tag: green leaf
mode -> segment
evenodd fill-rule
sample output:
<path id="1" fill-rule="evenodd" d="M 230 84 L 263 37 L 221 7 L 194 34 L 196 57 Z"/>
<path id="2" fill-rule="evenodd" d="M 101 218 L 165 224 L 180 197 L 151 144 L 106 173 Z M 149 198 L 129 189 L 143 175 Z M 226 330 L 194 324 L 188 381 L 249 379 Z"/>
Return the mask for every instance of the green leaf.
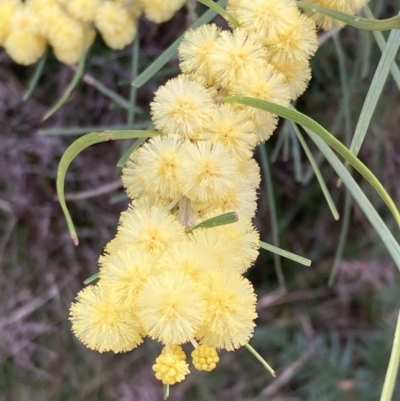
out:
<path id="1" fill-rule="evenodd" d="M 29 98 L 36 87 L 39 80 L 41 76 L 47 59 L 48 53 L 48 47 L 47 45 L 45 52 L 41 58 L 35 69 L 34 75 L 32 77 L 30 81 L 27 89 L 22 98 L 24 102 L 25 101 Z"/>
<path id="2" fill-rule="evenodd" d="M 205 5 L 215 12 L 220 15 L 232 25 L 236 27 L 240 26 L 239 22 L 230 14 L 223 8 L 213 1 L 211 0 L 197 0 L 197 2 L 198 2 Z"/>
<path id="3" fill-rule="evenodd" d="M 204 221 L 191 228 L 186 233 L 190 233 L 197 229 L 202 228 L 210 228 L 234 223 L 238 221 L 239 217 L 237 213 L 235 212 L 228 212 L 211 218 Z"/>
<path id="4" fill-rule="evenodd" d="M 91 283 L 99 278 L 100 274 L 99 272 L 98 272 L 94 274 L 85 280 L 84 279 L 84 284 L 86 285 Z"/>
<path id="5" fill-rule="evenodd" d="M 386 41 L 382 33 L 378 31 L 372 33 L 382 53 L 385 51 L 386 47 Z M 390 68 L 392 76 L 396 83 L 399 89 L 400 89 L 400 70 L 396 63 L 395 59 Z M 363 9 L 364 14 L 369 18 L 373 18 L 373 15 L 371 11 L 367 5 Z"/>
<path id="6" fill-rule="evenodd" d="M 131 84 L 137 88 L 139 88 L 142 86 L 158 72 L 163 66 L 167 64 L 170 59 L 175 55 L 176 55 L 179 45 L 183 38 L 182 34 L 178 39 L 173 42 L 157 59 L 136 78 Z M 211 10 L 208 10 L 197 20 L 190 26 L 187 30 L 196 28 L 211 21 L 216 15 L 215 11 Z M 221 0 L 215 3 L 223 7 L 226 5 L 227 0 Z"/>
<path id="7" fill-rule="evenodd" d="M 59 100 L 56 103 L 44 116 L 41 121 L 44 121 L 54 114 L 57 111 L 67 102 L 69 97 L 71 93 L 79 83 L 84 73 L 85 64 L 87 52 L 83 52 L 80 58 L 79 62 L 78 67 L 70 83 Z"/>
<path id="8" fill-rule="evenodd" d="M 317 163 L 314 157 L 297 126 L 294 123 L 293 126 L 294 130 L 309 160 L 319 184 L 333 216 L 335 220 L 339 220 L 339 214 L 323 178 Z"/>
<path id="9" fill-rule="evenodd" d="M 129 159 L 130 155 L 148 139 L 148 137 L 143 137 L 145 138 L 139 138 L 126 150 L 118 161 L 117 163 L 117 167 L 123 168 L 126 164 Z"/>
<path id="10" fill-rule="evenodd" d="M 364 102 L 350 147 L 351 152 L 356 155 L 358 154 L 368 129 L 369 125 L 386 82 L 390 71 L 400 46 L 400 30 L 393 30 L 390 34 L 375 73 Z"/>
<path id="11" fill-rule="evenodd" d="M 237 103 L 267 111 L 292 121 L 312 131 L 342 156 L 369 182 L 386 204 L 396 220 L 397 223 L 400 227 L 400 214 L 395 204 L 390 196 L 377 178 L 366 165 L 362 162 L 339 141 L 323 127 L 311 118 L 295 110 L 273 103 L 258 99 L 248 97 L 232 96 L 222 98 L 225 103 Z"/>
<path id="12" fill-rule="evenodd" d="M 395 385 L 396 387 L 396 379 L 398 372 L 400 364 L 400 312 L 398 316 L 397 322 L 391 354 L 387 371 L 380 400 L 381 401 L 391 401 L 393 396 Z"/>
<path id="13" fill-rule="evenodd" d="M 320 6 L 303 1 L 297 1 L 298 7 L 322 14 L 340 21 L 357 28 L 366 30 L 375 31 L 385 31 L 395 29 L 400 29 L 400 17 L 398 16 L 383 20 L 379 20 L 359 17 Z"/>
<path id="14" fill-rule="evenodd" d="M 261 144 L 258 148 L 260 155 L 260 161 L 262 173 L 266 183 L 267 189 L 267 198 L 268 202 L 271 226 L 272 241 L 275 246 L 279 248 L 279 237 L 278 218 L 276 209 L 275 196 L 272 177 L 269 158 L 264 144 Z M 274 266 L 276 274 L 278 279 L 280 289 L 284 294 L 286 291 L 286 285 L 282 269 L 281 259 L 278 253 L 274 253 L 273 257 L 274 261 Z"/>
<path id="15" fill-rule="evenodd" d="M 312 262 L 311 260 L 300 256 L 267 243 L 260 241 L 260 248 L 274 253 L 286 258 L 294 261 L 298 263 L 306 266 L 310 266 Z"/>
<path id="16" fill-rule="evenodd" d="M 250 344 L 246 344 L 245 346 L 250 353 L 264 366 L 273 377 L 276 377 L 275 371 L 273 369 L 265 360 Z"/>
<path id="17" fill-rule="evenodd" d="M 99 143 L 114 140 L 140 138 L 159 135 L 160 133 L 156 131 L 132 130 L 125 131 L 106 131 L 101 133 L 97 132 L 87 134 L 73 142 L 67 149 L 61 158 L 57 174 L 57 193 L 60 204 L 67 222 L 70 235 L 72 240 L 75 245 L 79 243 L 76 231 L 70 214 L 66 205 L 64 190 L 64 186 L 66 173 L 69 166 L 76 156 L 89 146 Z"/>
<path id="18" fill-rule="evenodd" d="M 308 134 L 323 154 L 351 193 L 353 198 L 360 207 L 366 217 L 382 240 L 393 259 L 400 271 L 400 247 L 390 231 L 357 183 L 344 165 L 324 141 L 316 133 L 309 129 L 305 128 Z"/>

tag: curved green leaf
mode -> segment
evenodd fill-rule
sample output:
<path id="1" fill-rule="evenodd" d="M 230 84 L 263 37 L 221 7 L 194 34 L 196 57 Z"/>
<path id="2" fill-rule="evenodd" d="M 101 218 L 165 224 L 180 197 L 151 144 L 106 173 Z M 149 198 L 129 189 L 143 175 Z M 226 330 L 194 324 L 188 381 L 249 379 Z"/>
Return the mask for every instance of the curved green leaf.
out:
<path id="1" fill-rule="evenodd" d="M 399 313 L 397 321 L 393 344 L 391 354 L 387 371 L 385 378 L 383 389 L 381 396 L 380 401 L 391 401 L 393 396 L 394 391 L 396 384 L 396 379 L 398 372 L 400 364 L 400 313 Z"/>
<path id="2" fill-rule="evenodd" d="M 66 204 L 64 190 L 64 186 L 66 173 L 69 166 L 76 156 L 88 147 L 95 144 L 112 140 L 128 139 L 155 136 L 159 135 L 160 133 L 156 131 L 134 130 L 129 130 L 125 131 L 110 131 L 90 133 L 76 140 L 70 145 L 61 158 L 57 174 L 57 193 L 60 204 L 67 222 L 68 227 L 72 241 L 76 246 L 79 243 L 76 231 Z"/>
<path id="3" fill-rule="evenodd" d="M 289 120 L 311 130 L 343 157 L 370 183 L 384 201 L 395 218 L 398 225 L 400 226 L 400 214 L 394 202 L 381 183 L 366 165 L 362 162 L 339 141 L 316 121 L 305 115 L 295 110 L 270 102 L 258 99 L 248 97 L 232 96 L 221 98 L 225 103 L 237 103 L 267 111 Z"/>
<path id="4" fill-rule="evenodd" d="M 238 21 L 223 8 L 218 4 L 211 0 L 197 0 L 197 2 L 198 2 L 205 5 L 209 8 L 214 11 L 218 14 L 220 15 L 232 25 L 236 27 L 239 27 L 240 25 Z"/>
<path id="5" fill-rule="evenodd" d="M 397 267 L 400 271 L 400 247 L 393 235 L 357 183 L 344 165 L 329 147 L 325 141 L 319 137 L 316 133 L 306 127 L 305 130 L 326 158 L 348 189 L 354 199 L 360 207 L 366 217 L 374 228 L 376 232 L 380 237 L 391 255 Z"/>
<path id="6" fill-rule="evenodd" d="M 359 17 L 320 6 L 303 1 L 297 1 L 298 7 L 322 14 L 340 21 L 357 28 L 366 30 L 375 31 L 385 31 L 395 29 L 400 29 L 400 17 L 398 16 L 383 20 L 379 20 Z"/>
<path id="7" fill-rule="evenodd" d="M 350 149 L 353 154 L 357 155 L 360 149 L 370 124 L 374 112 L 380 98 L 388 76 L 400 46 L 400 30 L 393 30 L 390 34 L 384 50 L 381 57 L 370 86 L 362 108 L 351 144 Z"/>

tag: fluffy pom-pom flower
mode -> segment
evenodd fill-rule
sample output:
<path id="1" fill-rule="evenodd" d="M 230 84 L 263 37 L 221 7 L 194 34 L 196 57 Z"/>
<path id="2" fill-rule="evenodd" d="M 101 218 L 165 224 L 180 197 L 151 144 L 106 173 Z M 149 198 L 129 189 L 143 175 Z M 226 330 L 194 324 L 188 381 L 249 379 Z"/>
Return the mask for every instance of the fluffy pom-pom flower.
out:
<path id="1" fill-rule="evenodd" d="M 19 64 L 25 65 L 29 65 L 35 63 L 43 54 L 45 50 L 46 42 L 44 38 L 38 35 L 19 30 L 12 32 L 7 38 L 5 42 L 5 48 L 7 52 L 12 59 Z"/>
<path id="2" fill-rule="evenodd" d="M 84 50 L 87 45 L 87 41 L 85 44 L 85 29 L 83 24 L 66 15 L 61 15 L 54 21 L 54 25 L 50 26 L 49 36 L 49 40 L 52 46 L 57 59 L 62 62 L 68 64 L 73 64 L 78 62 Z"/>
<path id="3" fill-rule="evenodd" d="M 165 198 L 169 198 L 174 199 L 180 195 L 176 177 L 183 156 L 181 153 L 182 139 L 176 135 L 169 135 L 167 136 L 158 136 L 153 138 L 132 154 L 130 159 L 123 171 L 122 179 L 128 194 L 131 198 L 136 198 L 145 194 L 151 194 Z"/>
<path id="4" fill-rule="evenodd" d="M 308 62 L 309 58 L 316 52 L 318 45 L 315 23 L 309 18 L 299 13 L 298 18 L 293 20 L 290 25 L 287 26 L 285 30 L 278 34 L 275 39 L 267 42 L 268 46 L 268 57 L 276 63 L 281 64 L 287 63 L 292 64 L 301 64 L 303 65 Z"/>
<path id="5" fill-rule="evenodd" d="M 151 21 L 157 23 L 161 23 L 167 21 L 172 18 L 175 13 L 185 4 L 185 0 L 171 0 L 167 1 L 163 0 L 145 0 L 143 3 L 145 16 Z"/>
<path id="6" fill-rule="evenodd" d="M 227 245 L 220 251 L 224 251 L 229 254 L 229 263 L 223 267 L 232 269 L 241 274 L 247 270 L 257 258 L 259 253 L 260 243 L 259 234 L 252 224 L 251 220 L 242 218 L 232 224 L 220 226 L 207 231 L 204 233 L 211 232 L 220 237 Z M 221 214 L 220 212 L 214 212 L 204 217 L 206 219 Z"/>
<path id="7" fill-rule="evenodd" d="M 242 159 L 239 161 L 238 166 L 239 171 L 243 178 L 244 182 L 247 182 L 251 187 L 255 188 L 259 187 L 261 181 L 260 168 L 258 164 L 253 157 L 246 160 Z"/>
<path id="8" fill-rule="evenodd" d="M 210 53 L 215 46 L 215 42 L 219 36 L 221 31 L 215 24 L 205 24 L 196 29 L 188 31 L 184 36 L 182 41 L 179 46 L 178 51 L 180 62 L 180 67 L 183 73 L 192 74 L 196 77 L 202 77 L 207 85 L 213 85 L 213 78 L 210 72 L 210 63 L 209 59 Z"/>
<path id="9" fill-rule="evenodd" d="M 136 207 L 130 207 L 127 211 L 122 213 L 116 237 L 106 246 L 106 252 L 111 254 L 119 249 L 130 246 L 135 246 L 143 249 L 147 252 L 160 254 L 175 242 L 185 239 L 184 228 L 178 221 L 176 217 L 168 213 L 164 207 L 154 206 L 149 208 L 148 207 Z"/>
<path id="10" fill-rule="evenodd" d="M 140 320 L 144 328 L 150 337 L 158 340 L 166 344 L 181 344 L 186 342 L 193 338 L 197 330 L 202 323 L 204 318 L 205 304 L 192 279 L 186 274 L 167 272 L 154 277 L 150 277 L 148 281 L 141 291 L 138 298 L 138 312 Z"/>
<path id="11" fill-rule="evenodd" d="M 122 49 L 127 45 L 133 42 L 137 32 L 137 27 L 136 22 L 126 8 L 119 4 L 111 1 L 104 1 L 97 10 L 95 18 L 95 23 L 96 27 L 100 32 L 104 40 L 109 47 L 113 49 Z"/>
<path id="12" fill-rule="evenodd" d="M 247 96 L 264 100 L 280 104 L 285 106 L 289 106 L 290 96 L 290 92 L 288 86 L 285 81 L 284 76 L 278 73 L 271 65 L 267 64 L 262 68 L 255 69 L 242 74 L 232 88 L 232 93 L 238 95 Z M 277 121 L 277 117 L 265 111 L 249 107 L 244 108 L 248 114 L 248 117 L 252 119 L 256 125 L 258 138 L 259 142 L 267 141 L 276 127 Z"/>
<path id="13" fill-rule="evenodd" d="M 155 274 L 155 265 L 157 260 L 155 256 L 141 249 L 133 247 L 129 247 L 124 249 L 119 250 L 114 253 L 101 256 L 99 260 L 100 267 L 100 279 L 102 284 L 107 286 L 113 293 L 115 297 L 115 301 L 120 303 L 136 313 L 137 301 L 137 295 L 150 276 Z"/>
<path id="14" fill-rule="evenodd" d="M 199 136 L 200 139 L 206 140 L 214 144 L 221 144 L 232 153 L 236 155 L 241 159 L 246 159 L 250 158 L 257 143 L 258 139 L 255 133 L 256 128 L 254 123 L 243 110 L 233 105 L 227 104 L 223 104 L 214 109 L 210 116 L 209 122 L 202 133 Z"/>
<path id="15" fill-rule="evenodd" d="M 65 4 L 67 11 L 76 19 L 80 20 L 84 22 L 90 22 L 94 21 L 97 9 L 99 8 L 102 3 L 102 0 L 66 0 Z"/>
<path id="16" fill-rule="evenodd" d="M 70 319 L 72 322 L 72 329 L 76 336 L 89 348 L 100 352 L 111 351 L 116 353 L 130 351 L 143 341 L 139 333 L 139 327 L 138 322 L 133 313 L 114 298 L 106 286 L 99 284 L 94 286 L 89 286 L 85 288 L 78 293 L 76 301 L 71 305 L 70 314 Z"/>
<path id="17" fill-rule="evenodd" d="M 201 344 L 191 353 L 193 364 L 197 370 L 204 371 L 211 371 L 215 369 L 216 365 L 219 361 L 218 353 L 214 347 L 211 347 L 205 344 Z"/>
<path id="18" fill-rule="evenodd" d="M 230 351 L 238 348 L 244 345 L 248 342 L 252 335 L 255 324 L 254 320 L 257 316 L 255 308 L 256 298 L 253 288 L 250 282 L 238 274 L 234 274 L 229 270 L 221 270 L 213 273 L 209 281 L 209 287 L 204 291 L 203 295 L 206 302 L 206 312 L 204 321 L 196 336 L 203 343 L 216 348 L 222 348 Z"/>
<path id="19" fill-rule="evenodd" d="M 158 261 L 157 266 L 157 271 L 181 273 L 186 275 L 192 279 L 196 286 L 204 285 L 207 281 L 207 274 L 211 271 L 220 267 L 216 258 L 204 245 L 186 239 L 185 241 L 176 243 L 163 254 Z"/>
<path id="20" fill-rule="evenodd" d="M 243 29 L 250 32 L 262 41 L 273 39 L 283 30 L 287 27 L 291 20 L 295 19 L 298 15 L 298 11 L 295 0 L 254 0 L 250 1 L 246 0 L 240 0 L 234 5 L 231 4 L 227 9 L 228 13 L 233 8 L 235 8 L 235 17 L 238 21 Z"/>
<path id="21" fill-rule="evenodd" d="M 215 45 L 210 55 L 209 61 L 211 70 L 211 74 L 216 82 L 224 88 L 229 89 L 249 66 L 253 68 L 262 67 L 265 62 L 265 49 L 253 36 L 242 29 L 238 28 L 234 32 L 226 31 L 222 31 L 215 43 Z"/>
<path id="22" fill-rule="evenodd" d="M 51 28 L 56 24 L 59 19 L 65 16 L 65 11 L 61 8 L 59 0 L 27 0 L 26 3 L 28 7 L 34 10 L 38 16 L 40 21 L 39 27 L 40 33 L 43 36 L 48 37 L 50 33 Z"/>
<path id="23" fill-rule="evenodd" d="M 311 78 L 311 70 L 310 66 L 308 62 L 304 63 L 278 63 L 273 60 L 268 59 L 268 61 L 275 69 L 277 71 L 283 75 L 287 84 L 289 88 L 290 96 L 291 100 L 297 99 L 306 89 Z"/>
<path id="24" fill-rule="evenodd" d="M 38 14 L 33 7 L 31 7 L 26 3 L 16 9 L 12 17 L 11 22 L 11 32 L 19 31 L 23 31 L 27 33 L 36 35 L 40 35 L 40 27 L 41 21 Z"/>
<path id="25" fill-rule="evenodd" d="M 368 3 L 368 0 L 306 0 L 307 3 L 313 4 L 345 13 L 349 14 L 353 14 L 356 10 L 360 9 Z M 305 14 L 312 18 L 318 27 L 325 30 L 330 30 L 334 28 L 338 28 L 343 27 L 345 23 L 311 10 L 304 10 Z"/>
<path id="26" fill-rule="evenodd" d="M 236 159 L 222 146 L 217 144 L 214 145 L 207 141 L 201 141 L 194 143 L 186 143 L 182 151 L 186 153 L 181 163 L 180 169 L 177 174 L 179 186 L 182 193 L 194 202 L 205 202 L 219 199 L 225 196 L 227 192 L 235 186 L 235 181 L 238 176 Z"/>
<path id="27" fill-rule="evenodd" d="M 172 385 L 178 382 L 182 381 L 189 372 L 188 364 L 186 362 L 186 356 L 182 348 L 178 345 L 174 344 L 174 345 L 164 347 L 159 357 L 157 357 L 156 362 L 152 368 L 155 373 L 156 379 L 161 380 L 164 385 Z"/>
<path id="28" fill-rule="evenodd" d="M 17 0 L 0 0 L 0 45 L 3 45 L 6 39 L 11 32 L 11 20 L 14 14 L 19 7 L 21 7 L 21 1 Z"/>
<path id="29" fill-rule="evenodd" d="M 205 126 L 213 106 L 213 91 L 204 88 L 198 83 L 183 74 L 175 78 L 170 80 L 163 86 L 159 88 L 155 94 L 154 100 L 151 104 L 152 119 L 156 129 L 167 134 L 178 134 L 185 138 L 195 139 L 198 134 Z"/>

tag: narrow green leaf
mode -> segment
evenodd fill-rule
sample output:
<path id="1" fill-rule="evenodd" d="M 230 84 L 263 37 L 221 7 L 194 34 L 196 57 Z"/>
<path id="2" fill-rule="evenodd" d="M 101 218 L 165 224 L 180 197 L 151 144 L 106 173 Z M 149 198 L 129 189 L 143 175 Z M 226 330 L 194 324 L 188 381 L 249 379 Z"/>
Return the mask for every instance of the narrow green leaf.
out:
<path id="1" fill-rule="evenodd" d="M 134 80 L 137 76 L 138 72 L 139 56 L 139 45 L 140 41 L 139 30 L 138 31 L 136 37 L 133 43 L 132 50 L 131 65 L 132 63 L 131 74 L 131 79 Z M 131 85 L 130 92 L 129 107 L 128 114 L 127 125 L 132 126 L 134 122 L 137 97 L 137 88 Z"/>
<path id="2" fill-rule="evenodd" d="M 59 127 L 42 129 L 38 131 L 38 134 L 47 136 L 58 135 L 62 135 L 69 136 L 86 134 L 91 132 L 98 131 L 113 131 L 134 129 L 137 130 L 146 128 L 150 124 L 147 122 L 142 122 L 140 123 L 136 123 L 131 126 L 123 125 L 116 125 L 110 126 L 108 125 L 72 127 Z"/>
<path id="3" fill-rule="evenodd" d="M 320 6 L 303 1 L 297 1 L 298 7 L 322 14 L 340 21 L 357 28 L 366 30 L 375 31 L 385 31 L 395 29 L 400 29 L 400 17 L 398 16 L 383 20 L 379 20 L 359 17 Z"/>
<path id="4" fill-rule="evenodd" d="M 261 169 L 266 183 L 267 189 L 267 195 L 271 225 L 272 241 L 275 246 L 279 248 L 279 235 L 278 220 L 275 201 L 275 197 L 269 158 L 264 144 L 261 144 L 258 149 L 260 155 L 260 159 Z M 279 283 L 280 289 L 283 293 L 286 292 L 286 285 L 282 269 L 281 259 L 279 253 L 274 253 L 273 256 L 274 262 L 274 266 Z"/>
<path id="5" fill-rule="evenodd" d="M 240 26 L 239 22 L 230 14 L 223 8 L 213 1 L 211 0 L 198 0 L 196 1 L 202 4 L 203 4 L 220 15 L 232 25 L 236 27 Z"/>
<path id="6" fill-rule="evenodd" d="M 329 208 L 335 220 L 339 220 L 339 214 L 327 187 L 317 163 L 313 155 L 308 146 L 296 124 L 293 124 L 293 127 L 298 139 L 306 154 L 314 171 L 316 177 L 326 200 Z"/>
<path id="7" fill-rule="evenodd" d="M 54 114 L 58 110 L 67 102 L 69 97 L 71 93 L 79 83 L 84 73 L 85 64 L 87 52 L 83 52 L 80 58 L 79 62 L 78 67 L 70 83 L 66 89 L 63 94 L 53 107 L 46 113 L 42 119 L 44 121 Z"/>
<path id="8" fill-rule="evenodd" d="M 386 45 L 386 41 L 383 34 L 381 32 L 377 31 L 372 33 L 382 53 L 385 51 Z M 399 89 L 400 89 L 400 70 L 396 63 L 395 59 L 390 68 L 392 76 L 396 83 Z M 368 6 L 365 6 L 363 9 L 364 14 L 369 18 L 373 18 L 373 14 Z"/>
<path id="9" fill-rule="evenodd" d="M 382 240 L 399 270 L 400 270 L 400 247 L 390 231 L 357 183 L 343 164 L 330 148 L 324 140 L 319 137 L 316 133 L 309 129 L 305 128 L 308 134 L 326 158 L 341 179 L 352 195 L 352 196 L 363 212 L 366 217 Z"/>
<path id="10" fill-rule="evenodd" d="M 390 71 L 390 70 L 400 46 L 400 30 L 393 30 L 390 34 L 377 68 L 365 99 L 355 131 L 350 148 L 350 151 L 355 155 L 357 155 L 360 149 L 369 126 L 374 112 Z"/>
<path id="11" fill-rule="evenodd" d="M 161 55 L 132 82 L 132 85 L 139 89 L 142 86 L 158 72 L 163 66 L 167 64 L 172 57 L 176 54 L 180 43 L 183 38 L 183 34 L 178 39 L 173 42 Z M 197 20 L 190 26 L 187 30 L 196 28 L 211 21 L 216 15 L 215 11 L 211 10 L 208 10 Z M 227 0 L 221 0 L 215 3 L 223 7 L 226 5 Z"/>
<path id="12" fill-rule="evenodd" d="M 227 103 L 237 103 L 256 108 L 273 113 L 279 116 L 290 120 L 312 131 L 342 156 L 369 182 L 386 204 L 396 220 L 397 223 L 400 227 L 400 214 L 394 202 L 381 183 L 366 165 L 362 162 L 331 134 L 318 123 L 309 117 L 295 110 L 273 103 L 254 98 L 235 96 L 223 97 L 223 101 Z"/>
<path id="13" fill-rule="evenodd" d="M 28 85 L 28 87 L 24 94 L 22 98 L 23 101 L 25 101 L 29 98 L 36 87 L 39 80 L 41 76 L 47 59 L 48 53 L 48 47 L 47 45 L 45 52 L 38 63 L 35 69 L 35 71 Z"/>
<path id="14" fill-rule="evenodd" d="M 264 366 L 273 377 L 276 377 L 275 371 L 273 369 L 265 360 L 250 344 L 246 344 L 245 346 L 250 353 Z"/>
<path id="15" fill-rule="evenodd" d="M 95 144 L 112 140 L 139 138 L 159 135 L 160 133 L 156 131 L 134 130 L 129 130 L 125 131 L 106 131 L 101 133 L 96 132 L 85 135 L 72 143 L 66 150 L 61 158 L 57 174 L 57 193 L 60 204 L 67 222 L 70 235 L 72 240 L 75 245 L 79 243 L 76 231 L 70 214 L 66 205 L 64 190 L 65 177 L 68 168 L 70 164 L 78 154 L 88 147 Z"/>
<path id="16" fill-rule="evenodd" d="M 189 229 L 186 233 L 190 233 L 197 229 L 202 228 L 210 228 L 234 223 L 238 221 L 239 217 L 237 213 L 235 212 L 229 212 L 213 217 L 204 221 Z"/>
<path id="17" fill-rule="evenodd" d="M 129 159 L 130 155 L 148 139 L 148 137 L 143 137 L 145 138 L 139 138 L 126 150 L 118 161 L 117 163 L 117 167 L 123 168 L 126 164 Z"/>
<path id="18" fill-rule="evenodd" d="M 85 280 L 84 279 L 84 284 L 86 285 L 91 283 L 98 279 L 100 275 L 100 273 L 98 272 L 94 274 Z"/>
<path id="19" fill-rule="evenodd" d="M 297 255 L 288 251 L 282 249 L 270 244 L 260 241 L 260 248 L 274 253 L 286 258 L 294 261 L 298 263 L 306 266 L 310 266 L 312 262 L 311 260 Z"/>
<path id="20" fill-rule="evenodd" d="M 381 396 L 379 401 L 391 401 L 393 396 L 394 391 L 396 384 L 396 380 L 400 364 L 400 312 L 399 312 L 394 338 L 393 344 L 388 367 L 385 379 Z"/>

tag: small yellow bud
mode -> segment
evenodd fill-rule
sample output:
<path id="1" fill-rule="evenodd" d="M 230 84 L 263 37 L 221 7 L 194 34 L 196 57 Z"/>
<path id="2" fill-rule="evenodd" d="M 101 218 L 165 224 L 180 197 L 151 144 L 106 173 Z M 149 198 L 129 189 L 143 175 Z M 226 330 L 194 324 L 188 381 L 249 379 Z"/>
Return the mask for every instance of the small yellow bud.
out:
<path id="1" fill-rule="evenodd" d="M 192 352 L 192 356 L 193 364 L 197 370 L 211 371 L 215 368 L 217 363 L 218 363 L 219 359 L 216 349 L 205 344 L 202 344 Z"/>
<path id="2" fill-rule="evenodd" d="M 159 380 L 161 380 L 163 384 L 167 384 L 172 385 L 183 380 L 188 372 L 189 374 L 188 364 L 186 364 L 186 356 L 182 348 L 178 345 L 173 345 L 169 347 L 164 347 L 159 357 L 157 357 L 156 362 L 152 368 L 155 373 L 155 377 Z"/>

